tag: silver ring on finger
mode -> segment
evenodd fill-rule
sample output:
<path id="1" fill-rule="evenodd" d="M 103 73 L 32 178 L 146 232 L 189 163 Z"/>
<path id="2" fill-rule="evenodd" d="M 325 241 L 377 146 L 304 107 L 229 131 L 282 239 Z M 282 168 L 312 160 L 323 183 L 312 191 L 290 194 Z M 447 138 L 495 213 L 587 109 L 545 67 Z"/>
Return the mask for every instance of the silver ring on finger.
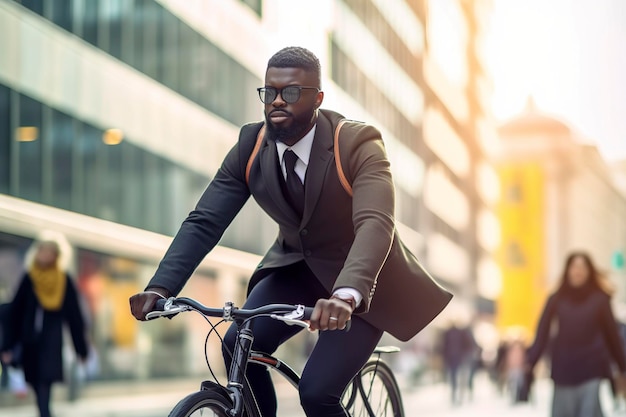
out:
<path id="1" fill-rule="evenodd" d="M 337 321 L 339 319 L 336 317 L 331 317 L 333 316 L 329 317 L 329 320 L 333 321 Z"/>

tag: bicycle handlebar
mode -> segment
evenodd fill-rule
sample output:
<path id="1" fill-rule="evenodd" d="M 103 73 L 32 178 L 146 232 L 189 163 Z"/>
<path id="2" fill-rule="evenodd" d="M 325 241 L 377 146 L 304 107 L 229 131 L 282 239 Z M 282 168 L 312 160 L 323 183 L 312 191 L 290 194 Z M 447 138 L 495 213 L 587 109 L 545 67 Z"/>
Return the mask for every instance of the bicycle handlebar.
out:
<path id="1" fill-rule="evenodd" d="M 307 320 L 309 320 L 313 311 L 313 307 L 306 307 L 302 305 L 282 304 L 271 304 L 252 309 L 242 309 L 234 306 L 232 302 L 227 302 L 224 307 L 220 308 L 207 307 L 196 300 L 186 297 L 169 297 L 171 298 L 157 300 L 154 307 L 154 310 L 146 314 L 146 319 L 151 320 L 160 317 L 164 317 L 173 316 L 181 312 L 190 311 L 196 311 L 208 317 L 217 317 L 227 321 L 244 320 L 263 315 L 282 321 L 290 325 L 296 325 L 307 328 L 309 327 Z M 348 331 L 351 326 L 351 319 L 346 324 L 346 326 L 342 331 Z"/>
<path id="2" fill-rule="evenodd" d="M 182 312 L 194 310 L 208 317 L 218 317 L 227 321 L 244 320 L 252 318 L 256 316 L 264 315 L 292 324 L 308 327 L 304 320 L 309 320 L 313 310 L 313 307 L 306 307 L 302 305 L 280 304 L 271 304 L 252 309 L 243 309 L 235 307 L 232 302 L 227 302 L 223 308 L 214 308 L 208 307 L 193 299 L 186 297 L 175 298 L 174 296 L 169 298 L 157 300 L 153 311 L 146 314 L 146 319 L 150 320 L 154 318 L 172 316 Z"/>

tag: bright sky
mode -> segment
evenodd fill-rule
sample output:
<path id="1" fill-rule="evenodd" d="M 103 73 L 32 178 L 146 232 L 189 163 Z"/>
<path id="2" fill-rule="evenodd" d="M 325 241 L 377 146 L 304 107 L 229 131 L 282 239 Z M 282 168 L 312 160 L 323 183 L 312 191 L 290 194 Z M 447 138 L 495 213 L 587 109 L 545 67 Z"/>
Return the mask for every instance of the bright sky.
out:
<path id="1" fill-rule="evenodd" d="M 533 96 L 539 110 L 555 116 L 573 126 L 590 142 L 596 143 L 605 158 L 612 160 L 626 157 L 626 0 L 494 0 L 488 52 L 490 72 L 494 78 L 493 112 L 499 120 L 505 120 L 522 111 L 529 95 Z"/>

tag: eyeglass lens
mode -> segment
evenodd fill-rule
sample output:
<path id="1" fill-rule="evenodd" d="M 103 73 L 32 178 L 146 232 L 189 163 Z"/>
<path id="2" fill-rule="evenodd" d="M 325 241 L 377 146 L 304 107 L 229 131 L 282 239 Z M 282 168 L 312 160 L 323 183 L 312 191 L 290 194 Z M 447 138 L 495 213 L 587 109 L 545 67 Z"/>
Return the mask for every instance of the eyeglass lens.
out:
<path id="1" fill-rule="evenodd" d="M 301 93 L 301 87 L 297 86 L 286 86 L 280 90 L 280 94 L 283 100 L 288 103 L 292 104 L 298 101 L 300 97 Z M 268 104 L 272 103 L 276 98 L 278 94 L 278 90 L 273 87 L 265 87 L 259 89 L 259 94 L 260 98 L 263 103 Z"/>

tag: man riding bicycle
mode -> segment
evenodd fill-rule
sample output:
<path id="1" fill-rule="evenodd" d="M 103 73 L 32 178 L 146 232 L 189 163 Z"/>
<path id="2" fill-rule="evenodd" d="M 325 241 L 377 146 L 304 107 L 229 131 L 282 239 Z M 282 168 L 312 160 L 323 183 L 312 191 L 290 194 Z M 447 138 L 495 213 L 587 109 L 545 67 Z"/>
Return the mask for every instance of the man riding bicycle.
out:
<path id="1" fill-rule="evenodd" d="M 395 228 L 394 211 L 394 188 L 389 164 L 380 132 L 367 124 L 345 120 L 340 114 L 322 109 L 321 72 L 319 61 L 313 53 L 301 47 L 288 47 L 277 52 L 268 62 L 264 86 L 257 90 L 265 107 L 265 121 L 243 125 L 238 141 L 225 158 L 215 177 L 181 227 L 145 291 L 130 298 L 132 315 L 142 321 L 160 296 L 168 297 L 179 293 L 198 264 L 217 243 L 227 227 L 251 195 L 279 227 L 278 236 L 252 275 L 244 308 L 252 308 L 271 303 L 314 305 L 310 329 L 322 330 L 303 371 L 299 387 L 301 404 L 307 416 L 347 416 L 340 399 L 345 387 L 368 359 L 385 331 L 403 341 L 410 339 L 440 313 L 452 296 L 437 284 L 402 243 Z M 255 322 L 254 350 L 271 353 L 302 328 L 262 318 Z M 263 415 L 269 417 L 277 415 L 276 397 L 269 373 L 264 367 L 252 364 L 248 368 L 247 375 Z M 224 357 L 228 368 L 237 328 L 232 325 L 224 339 Z M 344 328 L 348 320 L 352 320 L 350 332 L 326 331 Z"/>

